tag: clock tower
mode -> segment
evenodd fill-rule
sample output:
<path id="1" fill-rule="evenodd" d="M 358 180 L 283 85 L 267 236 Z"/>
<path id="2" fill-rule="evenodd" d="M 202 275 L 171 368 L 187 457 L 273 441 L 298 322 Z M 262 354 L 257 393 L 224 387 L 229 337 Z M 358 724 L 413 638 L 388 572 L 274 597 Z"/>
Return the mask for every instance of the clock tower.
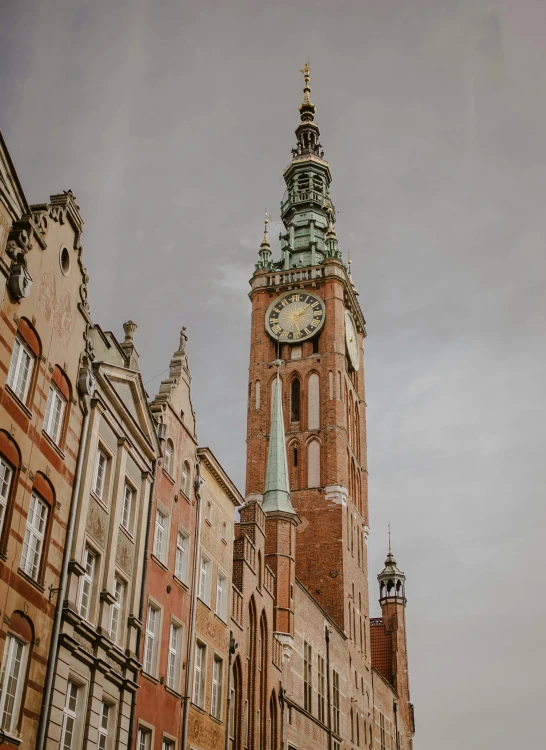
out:
<path id="1" fill-rule="evenodd" d="M 330 195 L 331 173 L 323 151 L 309 83 L 309 65 L 304 66 L 304 94 L 291 161 L 284 172 L 286 190 L 280 205 L 284 230 L 280 235 L 280 260 L 274 259 L 267 231 L 268 215 L 251 288 L 252 310 L 247 441 L 246 501 L 264 503 L 269 443 L 279 417 L 284 421 L 289 497 L 299 524 L 294 525 L 295 551 L 295 576 L 350 639 L 359 661 L 369 664 L 367 557 L 368 510 L 363 345 L 365 322 L 348 266 L 344 262 L 335 231 L 336 211 Z M 284 592 L 289 608 L 291 592 Z"/>

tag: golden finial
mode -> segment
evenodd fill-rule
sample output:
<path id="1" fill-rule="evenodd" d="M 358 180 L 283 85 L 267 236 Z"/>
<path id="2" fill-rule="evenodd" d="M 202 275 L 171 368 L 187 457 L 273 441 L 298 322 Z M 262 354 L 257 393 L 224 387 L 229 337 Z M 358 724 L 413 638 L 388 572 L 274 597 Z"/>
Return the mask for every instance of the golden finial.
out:
<path id="1" fill-rule="evenodd" d="M 308 60 L 300 71 L 304 76 L 305 81 L 306 85 L 309 81 L 311 68 L 310 63 L 308 58 Z"/>
<path id="2" fill-rule="evenodd" d="M 269 245 L 267 226 L 269 222 L 271 219 L 271 215 L 266 211 L 265 210 L 264 223 L 264 234 L 263 238 L 262 245 Z"/>
<path id="3" fill-rule="evenodd" d="M 303 67 L 300 72 L 304 75 L 304 98 L 303 105 L 310 105 L 310 86 L 309 86 L 311 66 L 309 60 L 308 60 Z"/>
<path id="4" fill-rule="evenodd" d="M 271 219 L 271 216 L 266 210 L 265 213 L 264 223 L 266 227 L 266 232 L 267 230 L 267 225 Z"/>

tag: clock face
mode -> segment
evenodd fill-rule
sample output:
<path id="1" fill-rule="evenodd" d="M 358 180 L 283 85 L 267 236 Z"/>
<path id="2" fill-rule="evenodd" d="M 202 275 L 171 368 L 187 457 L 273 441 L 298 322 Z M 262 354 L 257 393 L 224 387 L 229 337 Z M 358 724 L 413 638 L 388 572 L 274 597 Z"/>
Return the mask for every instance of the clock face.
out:
<path id="1" fill-rule="evenodd" d="M 346 343 L 350 362 L 354 370 L 358 372 L 360 359 L 360 350 L 356 326 L 352 315 L 347 309 L 345 312 L 345 327 Z"/>
<path id="2" fill-rule="evenodd" d="M 266 329 L 273 338 L 280 341 L 293 343 L 303 341 L 312 337 L 321 329 L 325 318 L 325 308 L 323 300 L 316 295 L 303 291 L 292 291 L 284 294 L 272 302 L 266 313 L 265 322 Z"/>

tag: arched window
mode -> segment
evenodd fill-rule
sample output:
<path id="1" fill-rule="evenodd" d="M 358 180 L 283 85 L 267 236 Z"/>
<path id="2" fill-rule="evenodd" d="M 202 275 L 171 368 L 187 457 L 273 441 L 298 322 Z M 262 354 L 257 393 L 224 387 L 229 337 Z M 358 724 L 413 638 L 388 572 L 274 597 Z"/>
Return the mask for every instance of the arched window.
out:
<path id="1" fill-rule="evenodd" d="M 257 561 L 257 587 L 260 591 L 262 587 L 262 557 L 260 549 L 258 552 Z"/>
<path id="2" fill-rule="evenodd" d="M 300 422 L 300 382 L 299 378 L 293 378 L 291 385 L 291 407 L 290 411 L 291 417 L 291 422 Z"/>
<path id="3" fill-rule="evenodd" d="M 16 490 L 17 484 L 17 477 L 21 463 L 19 449 L 7 432 L 0 430 L 0 541 L 0 549 L 5 549 L 9 532 L 11 511 Z"/>
<path id="4" fill-rule="evenodd" d="M 311 373 L 308 380 L 308 429 L 311 430 L 320 428 L 320 397 L 319 393 L 320 389 L 320 383 L 318 373 Z"/>
<path id="5" fill-rule="evenodd" d="M 297 446 L 294 446 L 293 449 L 293 466 L 296 467 L 298 466 L 298 450 Z"/>
<path id="6" fill-rule="evenodd" d="M 182 476 L 181 489 L 185 496 L 189 497 L 190 482 L 191 476 L 191 470 L 188 461 L 184 461 L 182 472 Z"/>
<path id="7" fill-rule="evenodd" d="M 174 445 L 171 439 L 167 439 L 165 447 L 164 464 L 164 469 L 169 475 L 173 475 L 174 453 Z"/>
<path id="8" fill-rule="evenodd" d="M 269 702 L 267 693 L 268 681 L 268 661 L 267 657 L 268 649 L 268 632 L 265 611 L 263 611 L 260 620 L 260 638 L 259 643 L 260 647 L 258 656 L 259 660 L 259 705 L 257 733 L 258 742 L 256 747 L 266 749 L 268 723 L 267 718 L 267 711 Z"/>
<path id="9" fill-rule="evenodd" d="M 261 384 L 259 380 L 257 380 L 255 386 L 255 409 L 258 410 L 260 409 L 261 391 Z"/>
<path id="10" fill-rule="evenodd" d="M 41 344 L 34 327 L 25 318 L 21 318 L 15 338 L 7 381 L 7 385 L 15 395 L 23 404 L 27 405 L 31 399 L 31 392 L 35 379 L 35 374 L 37 370 L 35 366 L 41 355 Z"/>
<path id="11" fill-rule="evenodd" d="M 31 494 L 19 567 L 27 575 L 38 583 L 43 581 L 47 556 L 46 551 L 51 523 L 51 510 L 55 503 L 53 489 L 47 478 L 39 472 L 35 476 L 33 488 Z"/>
<path id="12" fill-rule="evenodd" d="M 43 429 L 56 445 L 60 445 L 64 436 L 64 427 L 66 420 L 66 415 L 67 405 L 70 401 L 71 395 L 71 390 L 70 385 L 63 371 L 57 366 L 55 366 L 51 381 L 46 405 Z"/>
<path id="13" fill-rule="evenodd" d="M 273 691 L 269 703 L 269 726 L 267 750 L 277 750 L 278 743 L 277 742 L 277 700 L 275 691 Z"/>
<path id="14" fill-rule="evenodd" d="M 31 648 L 34 641 L 34 630 L 32 622 L 21 612 L 15 610 L 8 620 L 8 632 L 6 636 L 1 667 L 3 678 L 0 687 L 0 724 L 5 731 L 15 734 L 20 726 L 20 716 L 22 707 L 24 703 L 24 695 L 27 682 Z"/>
<path id="15" fill-rule="evenodd" d="M 240 656 L 238 655 L 234 662 L 232 670 L 232 682 L 230 700 L 229 729 L 230 743 L 231 750 L 240 750 L 241 746 L 241 733 L 242 727 L 240 726 L 241 720 L 242 684 L 242 670 Z"/>
<path id="16" fill-rule="evenodd" d="M 250 739 L 255 736 L 256 704 L 256 692 L 255 687 L 256 683 L 257 661 L 257 636 L 256 632 L 257 628 L 257 618 L 254 598 L 251 597 L 248 610 L 248 641 L 247 645 L 248 665 L 247 694 L 247 704 L 245 708 L 244 747 L 254 746 L 254 741 Z"/>
<path id="17" fill-rule="evenodd" d="M 320 461 L 320 444 L 318 440 L 311 440 L 308 445 L 308 479 L 307 486 L 310 488 L 320 486 L 320 472 L 321 468 Z"/>
<path id="18" fill-rule="evenodd" d="M 329 370 L 329 398 L 331 401 L 334 397 L 334 383 L 333 372 Z"/>

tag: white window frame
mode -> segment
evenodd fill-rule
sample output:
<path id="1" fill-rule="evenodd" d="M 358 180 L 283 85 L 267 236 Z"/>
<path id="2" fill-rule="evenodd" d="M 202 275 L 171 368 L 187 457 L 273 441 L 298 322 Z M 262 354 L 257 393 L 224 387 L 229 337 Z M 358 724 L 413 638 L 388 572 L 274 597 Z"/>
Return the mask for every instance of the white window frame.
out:
<path id="1" fill-rule="evenodd" d="M 177 533 L 177 539 L 175 559 L 175 576 L 181 581 L 187 583 L 188 571 L 189 543 L 189 536 L 179 529 Z"/>
<path id="2" fill-rule="evenodd" d="M 191 468 L 188 461 L 184 461 L 183 466 L 182 473 L 181 490 L 186 497 L 189 497 L 189 489 L 191 473 Z"/>
<path id="3" fill-rule="evenodd" d="M 165 444 L 164 469 L 171 477 L 173 473 L 174 451 L 174 445 L 171 439 L 167 439 Z"/>
<path id="4" fill-rule="evenodd" d="M 157 507 L 154 528 L 154 556 L 165 565 L 166 563 L 168 544 L 169 516 L 161 508 Z"/>
<path id="5" fill-rule="evenodd" d="M 67 688 L 65 698 L 65 704 L 63 708 L 63 715 L 61 733 L 61 738 L 59 746 L 60 750 L 75 750 L 77 743 L 77 731 L 76 724 L 79 693 L 81 686 L 70 678 L 67 683 Z M 68 732 L 70 732 L 70 738 L 67 737 Z M 73 698 L 73 707 L 71 704 Z"/>
<path id="6" fill-rule="evenodd" d="M 167 686 L 176 692 L 180 694 L 181 662 L 181 649 L 183 632 L 182 626 L 171 620 L 169 634 L 169 646 L 167 672 Z"/>
<path id="7" fill-rule="evenodd" d="M 137 743 L 137 750 L 151 750 L 152 746 L 152 731 L 150 728 L 142 726 L 138 726 Z"/>
<path id="8" fill-rule="evenodd" d="M 3 456 L 0 456 L 0 534 L 2 533 L 11 491 L 14 472 L 12 467 Z"/>
<path id="9" fill-rule="evenodd" d="M 208 606 L 210 606 L 211 586 L 211 578 L 212 562 L 206 555 L 202 553 L 201 558 L 199 580 L 199 598 Z"/>
<path id="10" fill-rule="evenodd" d="M 20 569 L 33 580 L 38 581 L 42 559 L 45 536 L 47 528 L 49 512 L 49 506 L 34 490 L 31 495 L 29 509 L 27 517 L 25 533 L 21 554 Z"/>
<path id="11" fill-rule="evenodd" d="M 113 706 L 105 701 L 102 701 L 101 708 L 101 713 L 99 718 L 98 735 L 97 750 L 107 750 L 108 745 L 110 717 Z"/>
<path id="12" fill-rule="evenodd" d="M 207 647 L 204 642 L 197 640 L 195 648 L 195 654 L 192 697 L 193 703 L 204 710 L 206 690 L 206 676 L 207 654 Z"/>
<path id="13" fill-rule="evenodd" d="M 215 653 L 213 659 L 212 679 L 211 698 L 211 715 L 215 718 L 221 720 L 222 708 L 223 679 L 224 661 L 220 656 Z"/>
<path id="14" fill-rule="evenodd" d="M 132 526 L 133 512 L 135 504 L 136 491 L 132 484 L 126 480 L 124 484 L 122 509 L 121 520 L 121 525 L 130 535 L 132 532 Z"/>
<path id="15" fill-rule="evenodd" d="M 6 638 L 1 668 L 0 697 L 0 725 L 6 731 L 12 733 L 16 731 L 18 723 L 23 690 L 26 682 L 26 671 L 28 656 L 29 644 L 12 633 L 8 633 Z M 14 698 L 11 707 L 11 714 L 6 714 L 6 704 L 10 698 Z M 9 715 L 9 720 L 6 725 L 5 721 Z"/>
<path id="16" fill-rule="evenodd" d="M 217 576 L 216 599 L 216 603 L 215 614 L 225 622 L 227 622 L 228 608 L 228 577 L 222 573 L 220 569 L 218 569 Z"/>
<path id="17" fill-rule="evenodd" d="M 105 501 L 104 495 L 105 493 L 108 470 L 109 458 L 108 454 L 99 446 L 96 457 L 93 479 L 93 494 L 104 503 Z M 99 471 L 101 464 L 101 459 L 104 459 L 104 470 L 101 476 L 99 476 Z"/>
<path id="18" fill-rule="evenodd" d="M 171 739 L 173 738 L 163 736 L 162 741 L 162 747 L 161 745 L 162 750 L 175 750 L 176 746 L 175 740 Z"/>
<path id="19" fill-rule="evenodd" d="M 8 375 L 7 384 L 12 391 L 21 402 L 26 405 L 35 364 L 36 358 L 34 354 L 19 336 L 16 336 L 13 349 Z"/>
<path id="20" fill-rule="evenodd" d="M 145 640 L 144 663 L 143 667 L 145 672 L 155 677 L 158 670 L 159 639 L 161 630 L 161 608 L 149 600 L 147 612 Z"/>
<path id="21" fill-rule="evenodd" d="M 123 616 L 125 600 L 126 586 L 126 582 L 117 575 L 114 578 L 114 601 L 111 606 L 110 619 L 110 636 L 113 642 L 119 646 L 120 644 L 122 633 Z"/>
<path id="22" fill-rule="evenodd" d="M 59 445 L 61 436 L 67 402 L 65 397 L 61 393 L 53 384 L 50 384 L 44 419 L 43 429 L 55 444 Z"/>
<path id="23" fill-rule="evenodd" d="M 95 575 L 98 557 L 96 553 L 90 546 L 86 545 L 84 550 L 83 565 L 85 571 L 80 580 L 78 603 L 78 611 L 81 616 L 88 621 L 91 621 L 93 610 L 93 599 Z M 87 598 L 87 602 L 84 606 L 84 594 Z"/>

